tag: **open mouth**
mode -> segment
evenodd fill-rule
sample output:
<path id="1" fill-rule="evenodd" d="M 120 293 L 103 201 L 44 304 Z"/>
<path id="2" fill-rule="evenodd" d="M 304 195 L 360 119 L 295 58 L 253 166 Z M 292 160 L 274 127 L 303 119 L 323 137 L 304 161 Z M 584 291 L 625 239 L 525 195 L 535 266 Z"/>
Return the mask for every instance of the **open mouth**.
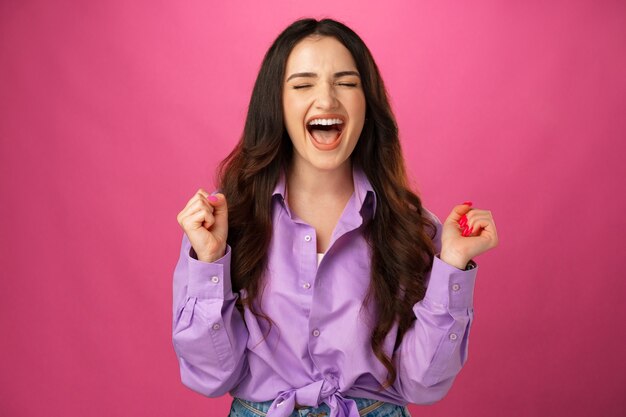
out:
<path id="1" fill-rule="evenodd" d="M 344 121 L 338 118 L 316 118 L 308 122 L 306 127 L 312 138 L 317 145 L 321 145 L 320 148 L 325 149 L 334 148 L 334 145 L 338 145 L 338 141 L 344 128 Z"/>

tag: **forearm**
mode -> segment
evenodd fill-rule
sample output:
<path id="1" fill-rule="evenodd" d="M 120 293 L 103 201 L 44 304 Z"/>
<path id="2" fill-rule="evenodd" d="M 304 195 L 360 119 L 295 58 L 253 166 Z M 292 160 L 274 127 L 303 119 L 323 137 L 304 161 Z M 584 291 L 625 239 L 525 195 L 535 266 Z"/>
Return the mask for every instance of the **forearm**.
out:
<path id="1" fill-rule="evenodd" d="M 440 400 L 448 391 L 454 379 L 466 361 L 469 331 L 473 318 L 473 290 L 477 269 L 462 271 L 436 258 L 429 276 L 429 282 L 425 297 L 413 307 L 413 311 L 416 317 L 414 324 L 405 335 L 401 344 L 394 356 L 394 361 L 398 370 L 398 376 L 395 386 L 402 397 L 414 403 L 425 404 Z"/>
<path id="2" fill-rule="evenodd" d="M 173 344 L 179 361 L 182 382 L 192 389 L 208 396 L 220 396 L 232 389 L 247 372 L 247 363 L 245 359 L 245 352 L 248 336 L 247 329 L 239 311 L 234 307 L 238 296 L 232 292 L 230 280 L 230 250 L 220 259 L 212 263 L 199 261 L 193 257 L 188 242 L 184 238 L 179 261 L 174 274 Z"/>

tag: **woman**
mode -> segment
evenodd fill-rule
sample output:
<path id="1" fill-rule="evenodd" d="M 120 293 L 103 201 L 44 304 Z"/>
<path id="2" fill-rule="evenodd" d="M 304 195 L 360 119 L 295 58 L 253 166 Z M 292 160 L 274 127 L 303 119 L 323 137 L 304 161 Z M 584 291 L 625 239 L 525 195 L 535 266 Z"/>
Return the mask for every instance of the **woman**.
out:
<path id="1" fill-rule="evenodd" d="M 466 359 L 469 328 L 473 317 L 472 298 L 476 270 L 472 258 L 497 245 L 497 233 L 490 211 L 473 209 L 470 202 L 455 207 L 443 224 L 422 206 L 420 199 L 409 189 L 395 121 L 377 68 L 367 47 L 354 32 L 337 21 L 305 19 L 291 24 L 275 41 L 265 56 L 253 91 L 242 139 L 220 167 L 220 192 L 210 195 L 200 188 L 177 217 L 184 232 L 180 258 L 174 274 L 174 308 L 173 341 L 184 385 L 208 396 L 234 395 L 230 416 L 295 416 L 308 407 L 309 416 L 407 416 L 406 402 L 426 404 L 443 398 Z"/>

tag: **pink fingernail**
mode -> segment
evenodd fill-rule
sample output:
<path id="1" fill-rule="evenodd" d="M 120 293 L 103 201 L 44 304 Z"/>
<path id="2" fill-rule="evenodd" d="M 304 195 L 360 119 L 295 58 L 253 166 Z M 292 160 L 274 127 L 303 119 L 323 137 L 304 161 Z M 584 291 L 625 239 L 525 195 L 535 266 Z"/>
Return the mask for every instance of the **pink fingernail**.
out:
<path id="1" fill-rule="evenodd" d="M 212 195 L 211 194 L 208 198 L 209 201 L 214 202 L 218 202 L 219 200 L 216 196 Z"/>
<path id="2" fill-rule="evenodd" d="M 470 201 L 466 201 L 462 203 L 464 204 L 462 205 L 467 205 L 471 207 L 473 203 Z"/>
<path id="3" fill-rule="evenodd" d="M 465 215 L 464 216 L 463 215 L 459 221 L 459 225 L 463 227 L 464 226 L 467 224 L 467 219 Z"/>

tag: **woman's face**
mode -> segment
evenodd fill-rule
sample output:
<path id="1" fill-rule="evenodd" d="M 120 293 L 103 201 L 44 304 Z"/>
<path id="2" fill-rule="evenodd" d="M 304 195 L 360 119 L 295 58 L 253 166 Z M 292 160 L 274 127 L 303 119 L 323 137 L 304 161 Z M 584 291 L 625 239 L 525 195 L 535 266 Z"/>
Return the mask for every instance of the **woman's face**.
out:
<path id="1" fill-rule="evenodd" d="M 294 47 L 287 60 L 283 90 L 283 109 L 285 125 L 294 147 L 294 166 L 308 164 L 317 169 L 324 170 L 334 170 L 349 162 L 349 158 L 359 139 L 364 123 L 366 104 L 359 74 L 352 55 L 339 41 L 332 37 L 306 37 Z"/>

